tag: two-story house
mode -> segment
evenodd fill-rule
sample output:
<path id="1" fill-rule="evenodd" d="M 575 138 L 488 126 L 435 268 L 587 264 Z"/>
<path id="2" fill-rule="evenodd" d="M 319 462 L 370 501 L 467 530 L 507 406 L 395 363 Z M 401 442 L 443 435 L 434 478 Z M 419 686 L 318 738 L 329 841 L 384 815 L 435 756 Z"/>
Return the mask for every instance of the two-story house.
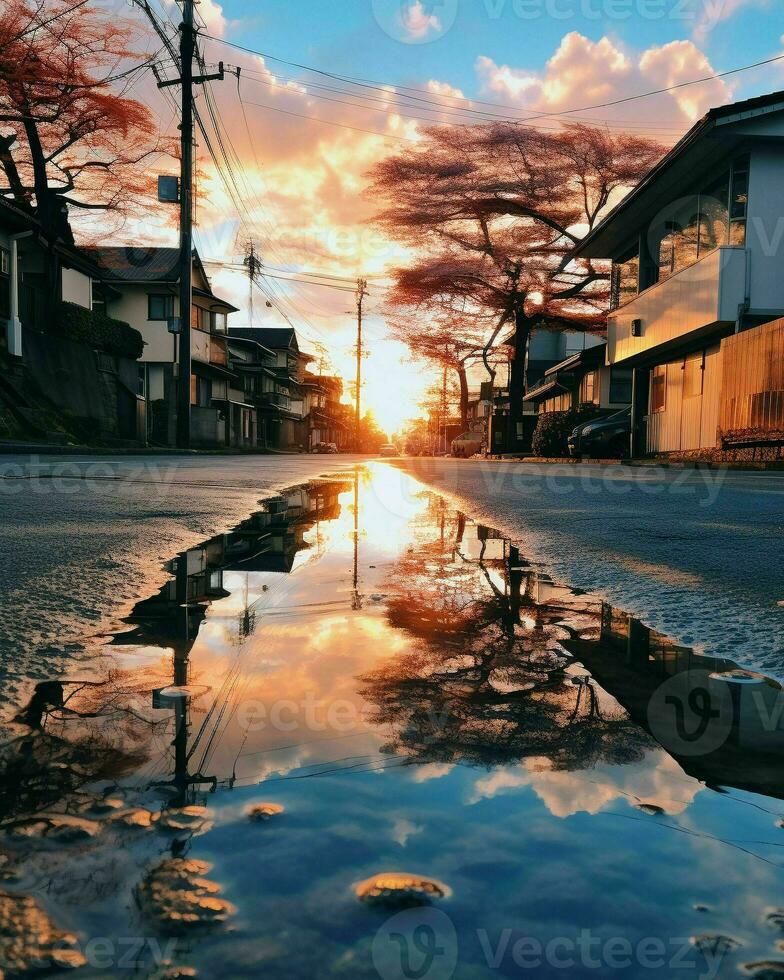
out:
<path id="1" fill-rule="evenodd" d="M 263 390 L 261 402 L 258 406 L 261 430 L 266 448 L 288 451 L 303 451 L 309 448 L 308 415 L 310 397 L 305 378 L 307 364 L 312 360 L 312 356 L 301 351 L 294 327 L 230 327 L 229 332 L 230 339 L 243 339 L 253 341 L 272 354 L 272 360 L 268 366 L 273 373 L 273 385 Z"/>
<path id="2" fill-rule="evenodd" d="M 179 250 L 175 248 L 118 246 L 92 248 L 92 256 L 114 288 L 112 299 L 95 298 L 94 305 L 102 303 L 110 315 L 126 321 L 141 332 L 145 342 L 140 383 L 148 404 L 148 428 L 150 440 L 161 445 L 171 445 L 175 443 L 176 394 L 179 334 L 175 332 L 179 309 Z M 227 341 L 227 317 L 238 308 L 214 294 L 198 253 L 194 249 L 192 307 L 190 313 L 191 337 L 191 428 L 193 445 L 206 446 L 242 446 L 255 444 L 254 407 L 246 402 L 241 380 L 229 367 Z"/>
<path id="3" fill-rule="evenodd" d="M 616 412 L 629 406 L 631 399 L 631 381 L 632 369 L 621 366 L 607 366 L 606 361 L 606 344 L 600 343 L 570 356 L 557 364 L 546 369 L 541 382 L 524 396 L 524 402 L 537 407 L 539 414 L 557 411 L 570 411 L 589 406 L 593 407 L 597 414 Z"/>
<path id="4" fill-rule="evenodd" d="M 682 453 L 690 455 L 784 438 L 784 329 L 771 322 L 784 315 L 784 92 L 779 92 L 710 110 L 578 246 L 578 257 L 613 260 L 613 307 L 608 318 L 607 364 L 633 369 L 633 447 L 637 454 Z"/>
<path id="5" fill-rule="evenodd" d="M 526 390 L 530 391 L 539 385 L 548 369 L 579 352 L 603 343 L 604 338 L 580 331 L 555 331 L 535 330 L 529 339 L 525 384 Z M 493 410 L 489 418 L 488 446 L 490 454 L 524 452 L 530 449 L 531 439 L 537 420 L 537 409 L 531 402 L 523 400 L 522 417 L 516 420 L 514 433 L 510 428 L 511 368 L 510 364 L 507 368 L 507 381 L 505 386 L 496 388 L 493 395 Z M 515 335 L 514 331 L 501 340 L 501 345 L 513 346 Z M 513 395 L 523 399 L 523 391 Z"/>

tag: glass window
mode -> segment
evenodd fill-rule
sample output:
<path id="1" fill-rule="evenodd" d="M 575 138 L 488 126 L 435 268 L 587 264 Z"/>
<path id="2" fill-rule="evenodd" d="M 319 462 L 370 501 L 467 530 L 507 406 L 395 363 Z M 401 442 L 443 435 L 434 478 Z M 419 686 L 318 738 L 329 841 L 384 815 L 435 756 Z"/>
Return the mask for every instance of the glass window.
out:
<path id="1" fill-rule="evenodd" d="M 729 245 L 745 246 L 749 177 L 749 160 L 747 156 L 736 161 L 733 167 L 729 214 L 730 223 L 729 228 Z"/>
<path id="2" fill-rule="evenodd" d="M 653 413 L 664 411 L 666 402 L 666 387 L 667 365 L 657 365 L 651 370 L 650 387 L 650 412 Z"/>
<path id="3" fill-rule="evenodd" d="M 699 242 L 701 254 L 726 244 L 727 238 L 728 206 L 730 176 L 726 172 L 722 177 L 704 190 L 700 196 L 701 201 L 700 232 Z"/>
<path id="4" fill-rule="evenodd" d="M 92 280 L 91 287 L 91 300 L 92 310 L 106 314 L 107 308 L 106 298 L 101 288 L 100 283 L 95 280 Z"/>
<path id="5" fill-rule="evenodd" d="M 659 246 L 658 263 L 658 268 L 659 272 L 658 277 L 660 281 L 665 280 L 671 276 L 675 269 L 676 239 L 679 231 L 673 222 L 667 222 L 664 234 L 660 240 Z"/>
<path id="6" fill-rule="evenodd" d="M 632 394 L 632 370 L 628 368 L 611 367 L 610 371 L 609 400 L 610 404 L 627 404 L 631 402 Z"/>
<path id="7" fill-rule="evenodd" d="M 148 294 L 148 320 L 167 320 L 174 316 L 174 296 L 170 294 Z"/>
<path id="8" fill-rule="evenodd" d="M 582 403 L 592 403 L 595 401 L 596 389 L 596 372 L 589 372 L 584 377 L 581 386 L 580 399 Z"/>
<path id="9" fill-rule="evenodd" d="M 0 249 L 0 316 L 6 318 L 10 316 L 10 252 L 5 249 Z"/>
<path id="10" fill-rule="evenodd" d="M 634 298 L 639 293 L 639 254 L 636 250 L 625 259 L 615 264 L 613 271 L 612 294 L 611 301 L 613 310 Z"/>

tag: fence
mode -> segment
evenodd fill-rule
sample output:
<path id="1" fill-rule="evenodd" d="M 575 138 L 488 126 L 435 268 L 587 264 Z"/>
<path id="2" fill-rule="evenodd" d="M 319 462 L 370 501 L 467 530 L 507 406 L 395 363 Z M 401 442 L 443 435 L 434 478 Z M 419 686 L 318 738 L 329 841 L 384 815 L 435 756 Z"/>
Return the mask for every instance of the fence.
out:
<path id="1" fill-rule="evenodd" d="M 719 416 L 719 437 L 721 446 L 766 444 L 784 441 L 784 318 L 731 336 L 722 340 L 723 364 L 723 378 Z"/>

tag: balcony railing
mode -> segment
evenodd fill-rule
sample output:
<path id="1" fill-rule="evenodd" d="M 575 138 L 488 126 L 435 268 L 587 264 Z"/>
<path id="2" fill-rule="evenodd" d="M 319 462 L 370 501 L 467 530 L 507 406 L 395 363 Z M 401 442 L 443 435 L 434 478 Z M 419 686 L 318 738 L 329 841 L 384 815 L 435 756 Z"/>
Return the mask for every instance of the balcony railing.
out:
<path id="1" fill-rule="evenodd" d="M 736 247 L 722 247 L 714 250 L 698 261 L 646 290 L 611 313 L 608 319 L 608 363 L 615 364 L 718 323 L 732 323 L 737 319 L 738 311 L 746 296 L 747 254 L 745 249 Z"/>

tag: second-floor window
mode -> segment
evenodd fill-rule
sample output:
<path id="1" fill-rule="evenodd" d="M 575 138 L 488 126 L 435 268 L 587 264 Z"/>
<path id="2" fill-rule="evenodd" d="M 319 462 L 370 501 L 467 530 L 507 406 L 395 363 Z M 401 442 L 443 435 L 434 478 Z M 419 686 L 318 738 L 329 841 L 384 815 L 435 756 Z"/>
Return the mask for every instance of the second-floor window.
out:
<path id="1" fill-rule="evenodd" d="M 157 320 L 168 320 L 174 316 L 174 296 L 171 294 L 148 294 L 148 320 L 152 321 Z"/>
<path id="2" fill-rule="evenodd" d="M 10 252 L 6 249 L 0 247 L 0 317 L 8 318 L 10 315 L 10 288 L 11 284 L 10 275 Z"/>
<path id="3" fill-rule="evenodd" d="M 749 171 L 749 159 L 746 155 L 735 160 L 730 168 L 704 186 L 698 193 L 686 196 L 677 211 L 658 228 L 653 227 L 648 237 L 657 279 L 663 280 L 692 264 L 711 251 L 724 245 L 745 246 Z"/>

